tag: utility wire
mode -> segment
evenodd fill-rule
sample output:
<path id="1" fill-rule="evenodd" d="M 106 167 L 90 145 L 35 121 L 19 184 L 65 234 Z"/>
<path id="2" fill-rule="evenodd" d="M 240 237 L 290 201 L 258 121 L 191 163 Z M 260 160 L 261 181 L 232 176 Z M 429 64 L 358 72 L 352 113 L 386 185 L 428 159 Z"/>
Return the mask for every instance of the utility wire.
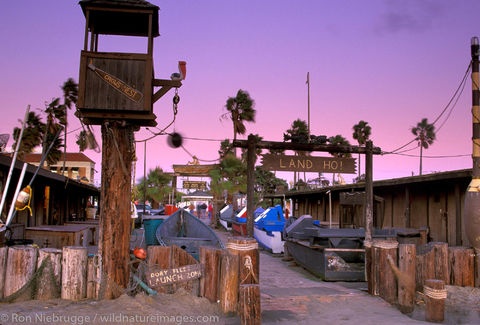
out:
<path id="1" fill-rule="evenodd" d="M 472 155 L 470 154 L 461 154 L 457 155 L 446 155 L 432 156 L 428 156 L 422 155 L 422 158 L 452 158 L 467 157 Z M 419 158 L 421 156 L 417 155 L 407 154 L 397 153 L 393 153 L 391 154 L 397 155 L 409 157 Z"/>
<path id="2" fill-rule="evenodd" d="M 455 100 L 454 108 L 460 96 L 463 92 L 463 90 L 465 86 L 469 71 L 470 71 L 472 64 L 471 60 L 468 66 L 462 79 L 459 85 L 450 99 L 445 107 L 442 111 L 437 117 L 432 124 L 435 124 L 441 117 L 446 111 L 454 100 Z M 415 138 L 413 139 L 407 143 L 391 151 L 386 152 L 388 151 L 383 152 L 383 154 L 393 154 L 406 147 L 417 140 L 417 138 Z M 453 109 L 453 107 L 450 112 L 445 120 L 442 124 L 437 131 L 443 126 L 448 119 Z M 460 90 L 460 95 L 459 93 Z"/>

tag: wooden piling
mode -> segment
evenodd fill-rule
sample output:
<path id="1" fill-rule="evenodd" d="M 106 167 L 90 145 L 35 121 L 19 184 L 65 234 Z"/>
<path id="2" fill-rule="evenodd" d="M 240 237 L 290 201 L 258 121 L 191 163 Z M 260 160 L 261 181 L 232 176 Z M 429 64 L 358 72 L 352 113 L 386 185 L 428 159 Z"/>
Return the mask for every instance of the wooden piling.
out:
<path id="1" fill-rule="evenodd" d="M 220 263 L 220 259 L 222 251 L 221 249 L 206 247 L 200 247 L 199 253 L 199 257 L 200 263 L 204 265 L 204 274 L 200 281 L 200 287 L 201 295 L 207 299 L 212 302 L 216 302 L 218 297 L 219 285 Z"/>
<path id="2" fill-rule="evenodd" d="M 435 252 L 435 259 L 434 257 L 435 265 L 435 279 L 442 280 L 445 284 L 449 285 L 449 279 L 448 256 L 448 243 L 444 242 L 432 242 L 433 247 Z"/>
<path id="3" fill-rule="evenodd" d="M 423 245 L 428 243 L 428 227 L 421 227 L 417 230 L 419 230 L 420 236 L 419 245 Z"/>
<path id="4" fill-rule="evenodd" d="M 60 297 L 62 269 L 62 250 L 53 248 L 41 248 L 39 252 L 37 263 L 37 269 L 40 267 L 45 259 L 49 259 L 42 273 L 37 280 L 36 286 L 37 288 L 35 295 L 35 299 L 40 300 L 48 300 L 58 298 Z"/>
<path id="5" fill-rule="evenodd" d="M 448 257 L 448 244 L 441 242 L 431 242 L 424 245 L 420 245 L 417 247 L 416 262 L 416 291 L 422 291 L 426 279 L 439 279 L 445 281 L 443 282 L 449 284 Z"/>
<path id="6" fill-rule="evenodd" d="M 220 283 L 219 287 L 220 291 L 220 305 L 222 309 L 223 313 L 229 315 L 237 312 L 238 297 L 239 283 L 239 276 L 238 272 L 239 268 L 239 256 L 224 252 L 221 257 L 221 264 Z"/>
<path id="7" fill-rule="evenodd" d="M 444 318 L 444 305 L 447 294 L 445 287 L 444 281 L 435 279 L 426 279 L 425 282 L 424 290 L 426 307 L 425 305 L 425 317 L 426 321 L 433 322 L 443 322 Z"/>
<path id="8" fill-rule="evenodd" d="M 31 246 L 11 246 L 8 250 L 6 271 L 4 289 L 4 297 L 7 297 L 15 293 L 31 280 L 36 270 L 36 265 L 38 253 L 38 249 Z M 33 285 L 31 285 L 13 301 L 22 301 L 31 300 L 33 296 Z"/>
<path id="9" fill-rule="evenodd" d="M 378 286 L 378 294 L 386 301 L 393 304 L 397 301 L 397 285 L 394 273 L 388 262 L 388 255 L 396 264 L 397 258 L 397 254 L 398 242 L 394 241 L 378 240 L 373 240 L 373 247 L 375 254 L 374 261 L 376 265 L 374 269 L 378 274 L 378 282 L 376 282 Z"/>
<path id="10" fill-rule="evenodd" d="M 469 286 L 474 287 L 474 250 L 470 248 L 458 246 L 456 247 L 448 247 L 449 271 L 450 277 L 449 284 L 457 286 Z"/>
<path id="11" fill-rule="evenodd" d="M 368 293 L 371 295 L 375 295 L 375 286 L 376 284 L 373 267 L 374 263 L 373 262 L 373 258 L 374 254 L 373 253 L 372 242 L 370 241 L 364 241 L 365 253 L 365 278 L 367 282 L 368 288 Z"/>
<path id="12" fill-rule="evenodd" d="M 62 266 L 62 277 L 61 298 L 67 300 L 78 301 L 87 297 L 87 273 L 88 255 L 86 247 L 70 246 L 63 247 Z"/>
<path id="13" fill-rule="evenodd" d="M 257 284 L 243 284 L 239 286 L 239 308 L 240 320 L 242 325 L 257 325 L 261 324 L 261 315 L 260 292 L 260 286 Z"/>
<path id="14" fill-rule="evenodd" d="M 100 269 L 97 261 L 98 257 L 96 256 L 88 256 L 87 267 L 87 299 L 92 299 L 97 300 L 98 298 L 99 290 L 100 286 L 99 282 L 100 276 Z"/>
<path id="15" fill-rule="evenodd" d="M 258 245 L 257 241 L 253 238 L 241 237 L 233 237 L 228 239 L 227 245 L 227 250 L 232 254 L 239 256 L 239 284 L 259 284 L 259 256 Z"/>
<path id="16" fill-rule="evenodd" d="M 0 299 L 2 299 L 4 295 L 4 289 L 6 270 L 6 265 L 7 259 L 8 247 L 6 246 L 2 246 L 4 247 L 0 247 Z"/>
<path id="17" fill-rule="evenodd" d="M 408 313 L 413 312 L 414 308 L 415 298 L 416 295 L 415 290 L 416 252 L 416 248 L 415 244 L 400 244 L 398 253 L 399 255 L 399 269 L 400 273 L 398 277 L 398 300 L 399 310 L 403 313 Z"/>
<path id="18" fill-rule="evenodd" d="M 474 277 L 475 287 L 479 288 L 480 286 L 480 249 L 474 248 L 475 255 L 474 258 Z"/>

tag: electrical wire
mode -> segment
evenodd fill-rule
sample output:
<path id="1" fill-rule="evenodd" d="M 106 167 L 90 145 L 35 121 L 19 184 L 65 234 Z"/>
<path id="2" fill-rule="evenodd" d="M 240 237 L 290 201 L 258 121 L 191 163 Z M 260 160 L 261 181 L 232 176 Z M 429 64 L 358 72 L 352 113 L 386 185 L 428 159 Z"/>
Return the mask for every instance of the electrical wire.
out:
<path id="1" fill-rule="evenodd" d="M 465 86 L 468 75 L 472 65 L 471 60 L 459 85 L 450 99 L 445 107 L 442 111 L 437 117 L 432 124 L 435 125 L 441 117 L 447 110 L 450 106 L 453 101 L 454 103 L 451 109 L 446 118 L 437 130 L 441 129 L 450 116 L 452 111 L 459 99 L 461 94 L 462 94 Z M 390 151 L 386 151 L 381 154 L 393 154 L 406 147 L 412 143 L 418 141 L 416 137 L 410 141 L 394 150 Z"/>
<path id="2" fill-rule="evenodd" d="M 207 160 L 203 159 L 199 159 L 196 155 L 194 155 L 189 151 L 182 145 L 181 144 L 181 148 L 189 155 L 193 158 L 195 158 L 199 161 L 206 162 L 216 162 L 220 160 L 221 159 Z"/>
<path id="3" fill-rule="evenodd" d="M 422 155 L 422 158 L 454 158 L 467 157 L 472 155 L 470 154 L 461 154 L 457 155 L 446 155 L 432 156 L 428 156 Z M 398 153 L 393 153 L 391 154 L 398 155 L 408 157 L 420 158 L 420 155 L 404 154 Z"/>

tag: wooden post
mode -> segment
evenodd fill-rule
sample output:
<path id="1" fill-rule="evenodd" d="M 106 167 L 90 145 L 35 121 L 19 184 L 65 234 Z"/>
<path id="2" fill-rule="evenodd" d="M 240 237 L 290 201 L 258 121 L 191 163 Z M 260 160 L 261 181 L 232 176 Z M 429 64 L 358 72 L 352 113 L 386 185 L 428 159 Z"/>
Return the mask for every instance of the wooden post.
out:
<path id="1" fill-rule="evenodd" d="M 255 143 L 256 137 L 251 133 L 248 137 L 247 160 L 247 225 L 246 223 L 247 231 L 247 237 L 253 238 L 254 216 L 254 196 L 255 172 L 256 148 Z"/>
<path id="2" fill-rule="evenodd" d="M 239 276 L 238 272 L 239 268 L 239 256 L 224 252 L 221 257 L 220 289 L 220 304 L 223 313 L 229 315 L 237 312 L 238 295 L 239 285 Z"/>
<path id="3" fill-rule="evenodd" d="M 36 270 L 36 265 L 38 253 L 38 249 L 31 246 L 11 246 L 8 250 L 6 271 L 4 289 L 4 297 L 7 297 L 15 293 L 25 285 L 32 277 Z M 33 296 L 33 287 L 31 284 L 21 295 L 14 300 L 16 302 L 20 301 L 31 300 Z"/>
<path id="4" fill-rule="evenodd" d="M 88 256 L 87 267 L 87 298 L 97 300 L 98 298 L 99 289 L 100 285 L 99 286 L 100 273 L 99 266 L 96 260 L 99 257 L 95 256 Z"/>
<path id="5" fill-rule="evenodd" d="M 432 244 L 435 252 L 435 258 L 434 256 L 435 265 L 434 270 L 435 268 L 435 279 L 442 280 L 445 284 L 449 285 L 449 279 L 448 256 L 448 243 L 440 242 L 434 242 L 430 244 Z"/>
<path id="6" fill-rule="evenodd" d="M 239 256 L 239 284 L 259 284 L 259 258 L 258 243 L 254 238 L 234 237 L 228 239 L 227 245 L 227 250 L 232 254 Z"/>
<path id="7" fill-rule="evenodd" d="M 474 248 L 475 255 L 474 259 L 474 268 L 475 272 L 474 277 L 475 287 L 479 288 L 480 286 L 480 249 Z"/>
<path id="8" fill-rule="evenodd" d="M 444 306 L 445 300 L 447 296 L 447 291 L 446 291 L 444 282 L 441 280 L 431 279 L 427 279 L 425 282 L 424 290 L 426 307 L 425 305 L 425 317 L 426 321 L 433 322 L 443 322 L 444 318 Z"/>
<path id="9" fill-rule="evenodd" d="M 171 268 L 170 256 L 171 254 L 171 247 L 165 246 L 148 246 L 147 251 L 147 265 L 150 266 L 157 265 L 163 269 L 167 269 Z M 156 292 L 163 293 L 172 292 L 173 289 L 172 286 L 164 286 L 156 288 Z"/>
<path id="10" fill-rule="evenodd" d="M 374 260 L 377 266 L 378 278 L 378 293 L 383 299 L 391 304 L 395 303 L 397 299 L 397 284 L 395 278 L 394 272 L 390 266 L 388 260 L 389 255 L 396 264 L 397 258 L 397 254 L 398 242 L 394 241 L 376 240 L 373 243 L 375 254 L 375 258 Z"/>
<path id="11" fill-rule="evenodd" d="M 413 244 L 399 244 L 399 271 L 401 272 L 398 277 L 398 300 L 399 310 L 403 313 L 409 313 L 413 312 L 416 294 L 415 291 L 416 251 L 416 246 Z"/>
<path id="12" fill-rule="evenodd" d="M 448 247 L 449 271 L 450 277 L 449 284 L 457 286 L 469 286 L 474 287 L 474 250 L 470 248 L 462 247 Z"/>
<path id="13" fill-rule="evenodd" d="M 116 298 L 119 293 L 115 287 L 126 288 L 129 281 L 129 270 L 128 263 L 130 259 L 129 251 L 131 219 L 130 215 L 131 189 L 131 165 L 134 154 L 133 135 L 133 126 L 121 126 L 119 122 L 105 122 L 102 126 L 102 174 L 100 206 L 100 233 L 99 252 L 102 258 L 102 272 L 110 279 L 106 283 L 104 299 Z"/>
<path id="14" fill-rule="evenodd" d="M 204 272 L 204 276 L 200 279 L 201 296 L 206 297 L 209 301 L 213 302 L 217 302 L 220 268 L 220 258 L 222 251 L 221 249 L 212 248 L 206 247 L 200 247 L 199 254 L 200 263 L 205 266 Z"/>
<path id="15" fill-rule="evenodd" d="M 4 247 L 0 247 L 0 298 L 1 300 L 4 296 L 4 289 L 6 270 L 6 265 L 7 259 L 8 247 L 6 246 L 2 246 Z"/>
<path id="16" fill-rule="evenodd" d="M 372 141 L 366 141 L 366 159 L 365 163 L 366 173 L 365 188 L 366 193 L 365 196 L 365 205 L 364 209 L 365 219 L 365 241 L 372 241 L 372 236 L 373 214 L 373 154 L 372 156 L 373 145 Z"/>
<path id="17" fill-rule="evenodd" d="M 421 227 L 418 229 L 420 234 L 420 238 L 419 245 L 422 245 L 427 244 L 428 240 L 427 238 L 428 234 L 428 227 Z"/>
<path id="18" fill-rule="evenodd" d="M 62 267 L 62 278 L 61 299 L 76 301 L 86 298 L 87 290 L 87 256 L 88 258 L 87 248 L 74 246 L 63 246 Z"/>
<path id="19" fill-rule="evenodd" d="M 43 248 L 39 250 L 39 254 L 37 262 L 37 270 L 42 264 L 45 259 L 49 259 L 50 261 L 45 267 L 42 273 L 38 279 L 36 284 L 37 290 L 36 289 L 35 299 L 40 300 L 48 300 L 58 298 L 60 297 L 61 284 L 61 280 L 62 258 L 62 250 L 53 248 Z"/>
<path id="20" fill-rule="evenodd" d="M 260 292 L 260 286 L 257 284 L 243 284 L 239 286 L 239 308 L 240 320 L 242 325 L 257 325 L 261 324 L 261 315 Z"/>
<path id="21" fill-rule="evenodd" d="M 367 282 L 368 288 L 368 293 L 371 295 L 375 295 L 375 288 L 374 288 L 376 283 L 375 279 L 375 275 L 373 267 L 374 263 L 373 262 L 373 258 L 374 254 L 373 253 L 372 242 L 370 241 L 364 241 L 365 253 L 365 278 Z"/>

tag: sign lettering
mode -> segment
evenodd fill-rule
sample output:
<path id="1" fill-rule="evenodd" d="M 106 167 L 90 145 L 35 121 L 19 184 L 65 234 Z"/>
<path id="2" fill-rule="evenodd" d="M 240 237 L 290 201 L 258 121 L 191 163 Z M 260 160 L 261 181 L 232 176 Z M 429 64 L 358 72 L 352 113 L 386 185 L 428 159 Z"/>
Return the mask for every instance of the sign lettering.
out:
<path id="1" fill-rule="evenodd" d="M 186 189 L 193 189 L 206 190 L 206 181 L 183 181 L 183 188 Z"/>
<path id="2" fill-rule="evenodd" d="M 354 158 L 321 157 L 305 156 L 296 156 L 278 155 L 266 154 L 262 156 L 262 164 L 263 168 L 268 170 L 283 171 L 312 172 L 335 173 L 356 173 L 356 162 Z"/>
<path id="3" fill-rule="evenodd" d="M 146 273 L 147 284 L 151 287 L 156 287 L 166 285 L 193 280 L 199 278 L 203 275 L 202 266 L 201 264 L 191 264 L 193 265 L 188 265 L 170 269 L 151 269 L 148 271 Z"/>

